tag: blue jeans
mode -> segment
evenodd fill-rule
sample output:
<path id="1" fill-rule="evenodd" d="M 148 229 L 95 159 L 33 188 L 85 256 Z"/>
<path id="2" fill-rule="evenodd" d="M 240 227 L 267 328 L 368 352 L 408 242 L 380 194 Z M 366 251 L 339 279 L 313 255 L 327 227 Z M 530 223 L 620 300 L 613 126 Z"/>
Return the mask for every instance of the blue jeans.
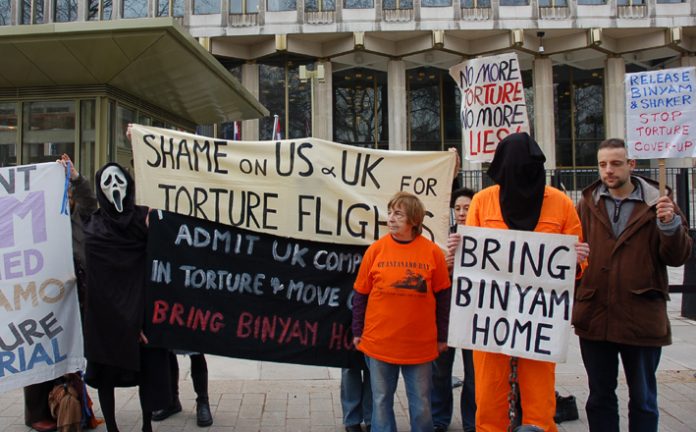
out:
<path id="1" fill-rule="evenodd" d="M 344 368 L 342 370 L 340 390 L 342 411 L 343 413 L 343 425 L 348 426 L 359 425 L 364 422 L 367 426 L 371 424 L 372 406 L 372 393 L 370 383 L 370 375 L 368 369 L 350 369 Z"/>
<path id="2" fill-rule="evenodd" d="M 586 409 L 590 431 L 595 432 L 619 432 L 619 414 L 618 401 L 615 391 L 617 386 L 618 360 L 620 355 L 624 370 L 629 392 L 628 431 L 633 432 L 657 432 L 659 413 L 657 403 L 657 393 L 656 372 L 661 354 L 661 347 L 650 347 L 634 346 L 602 341 L 593 341 L 580 338 L 581 352 L 589 383 L 589 393 Z"/>
<path id="3" fill-rule="evenodd" d="M 398 365 L 388 363 L 366 356 L 366 362 L 370 371 L 370 382 L 372 387 L 373 397 L 372 432 L 397 432 L 393 407 L 394 403 L 394 395 L 398 384 L 399 370 L 403 375 L 409 407 L 410 427 L 411 432 L 433 432 L 430 397 L 432 384 L 432 362 L 413 365 Z"/>
<path id="4" fill-rule="evenodd" d="M 431 396 L 431 408 L 434 427 L 448 428 L 451 422 L 453 410 L 452 379 L 453 364 L 456 352 L 455 348 L 450 348 L 433 361 L 433 386 Z M 471 350 L 462 350 L 464 377 L 460 401 L 462 424 L 463 430 L 466 432 L 475 430 L 475 415 L 476 411 L 473 355 Z"/>

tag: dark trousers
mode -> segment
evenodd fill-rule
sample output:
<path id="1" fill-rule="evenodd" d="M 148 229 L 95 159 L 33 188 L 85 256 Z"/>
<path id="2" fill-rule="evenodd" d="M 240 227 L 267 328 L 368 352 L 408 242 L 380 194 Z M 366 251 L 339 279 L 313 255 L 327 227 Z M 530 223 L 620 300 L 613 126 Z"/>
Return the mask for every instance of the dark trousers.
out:
<path id="1" fill-rule="evenodd" d="M 455 348 L 448 348 L 445 352 L 441 353 L 439 357 L 433 361 L 433 384 L 431 396 L 431 409 L 434 426 L 447 429 L 450 424 L 453 412 L 452 375 L 453 364 L 456 352 Z M 473 355 L 471 350 L 462 349 L 464 376 L 460 401 L 460 405 L 463 430 L 467 432 L 475 429 L 475 417 L 476 411 Z"/>
<path id="2" fill-rule="evenodd" d="M 580 348 L 589 383 L 589 395 L 586 408 L 590 432 L 619 432 L 619 408 L 616 393 L 619 356 L 623 365 L 629 393 L 628 431 L 633 432 L 656 432 L 658 428 L 658 417 L 656 372 L 661 354 L 661 347 L 650 347 L 634 346 L 601 341 L 593 341 L 580 338 Z"/>
<path id="3" fill-rule="evenodd" d="M 196 403 L 208 403 L 208 372 L 206 359 L 203 354 L 189 354 L 191 365 L 191 376 L 193 383 L 194 390 L 197 396 Z M 179 397 L 178 381 L 179 377 L 179 369 L 176 354 L 170 351 L 171 384 L 172 388 L 173 404 L 177 401 Z"/>

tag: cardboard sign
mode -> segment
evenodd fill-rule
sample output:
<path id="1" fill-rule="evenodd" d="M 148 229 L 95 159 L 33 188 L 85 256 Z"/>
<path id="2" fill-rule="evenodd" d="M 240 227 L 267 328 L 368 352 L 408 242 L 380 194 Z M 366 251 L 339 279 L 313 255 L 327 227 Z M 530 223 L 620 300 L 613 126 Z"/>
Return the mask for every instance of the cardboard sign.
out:
<path id="1" fill-rule="evenodd" d="M 478 162 L 488 162 L 492 160 L 498 143 L 510 133 L 529 132 L 528 118 L 520 67 L 516 52 L 501 55 L 477 58 L 466 61 L 450 68 L 450 74 L 458 84 L 462 95 L 460 115 L 463 129 L 464 155 L 467 160 Z"/>
<path id="2" fill-rule="evenodd" d="M 313 242 L 272 236 L 166 212 L 155 212 L 150 214 L 150 228 L 148 242 L 148 261 L 150 265 L 150 277 L 147 298 L 146 333 L 152 345 L 251 359 L 337 367 L 358 367 L 362 361 L 362 354 L 355 350 L 352 343 L 351 321 L 352 287 L 365 247 Z"/>
<path id="3" fill-rule="evenodd" d="M 0 168 L 0 393 L 47 380 L 84 368 L 81 325 L 72 257 L 71 227 L 69 214 L 61 212 L 65 180 L 64 168 L 56 163 Z"/>
<path id="4" fill-rule="evenodd" d="M 402 190 L 414 193 L 422 200 L 427 210 L 424 234 L 445 248 L 449 219 L 449 200 L 456 158 L 452 152 L 417 152 L 372 150 L 310 138 L 294 140 L 254 142 L 221 140 L 163 129 L 135 125 L 131 128 L 136 178 L 136 197 L 139 204 L 262 233 L 299 239 L 361 245 L 368 245 L 386 233 L 387 202 L 395 193 Z"/>
<path id="5" fill-rule="evenodd" d="M 575 245 L 578 237 L 566 235 L 458 226 L 461 241 L 455 257 L 448 341 L 449 346 L 501 353 L 524 358 L 556 362 L 565 361 L 570 333 L 570 322 L 573 303 L 576 261 Z"/>
<path id="6" fill-rule="evenodd" d="M 696 132 L 695 128 L 696 108 L 696 67 L 686 67 L 625 74 L 625 88 L 627 97 L 626 110 L 626 126 L 628 154 L 631 159 L 650 159 L 696 157 Z"/>

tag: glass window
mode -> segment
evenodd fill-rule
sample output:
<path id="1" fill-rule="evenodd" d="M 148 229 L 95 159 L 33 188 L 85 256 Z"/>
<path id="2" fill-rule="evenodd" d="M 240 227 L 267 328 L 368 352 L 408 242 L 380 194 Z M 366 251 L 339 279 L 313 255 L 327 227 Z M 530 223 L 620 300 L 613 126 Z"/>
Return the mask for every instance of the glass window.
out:
<path id="1" fill-rule="evenodd" d="M 605 5 L 607 2 L 607 0 L 578 0 L 578 4 L 581 5 Z"/>
<path id="2" fill-rule="evenodd" d="M 298 61 L 289 59 L 275 59 L 259 65 L 259 86 L 261 90 L 259 100 L 272 114 L 259 120 L 259 137 L 263 140 L 272 140 L 274 121 L 274 115 L 278 115 L 282 139 L 307 137 L 311 135 L 312 128 L 311 121 L 311 82 L 302 83 L 299 79 L 298 67 L 300 63 L 307 65 L 309 70 L 313 69 L 312 63 L 303 59 Z"/>
<path id="3" fill-rule="evenodd" d="M 120 105 L 116 108 L 115 135 L 115 140 L 117 148 L 121 148 L 130 150 L 131 145 L 126 135 L 127 128 L 130 123 L 135 123 L 136 116 L 134 110 Z"/>
<path id="4" fill-rule="evenodd" d="M 78 9 L 77 0 L 55 0 L 55 22 L 69 22 L 77 20 L 77 13 Z"/>
<path id="5" fill-rule="evenodd" d="M 344 8 L 347 9 L 357 9 L 374 8 L 374 5 L 373 0 L 344 0 Z"/>
<path id="6" fill-rule="evenodd" d="M 529 4 L 529 0 L 500 0 L 500 5 L 503 6 L 526 6 Z"/>
<path id="7" fill-rule="evenodd" d="M 645 5 L 645 0 L 617 0 L 617 5 L 622 6 Z"/>
<path id="8" fill-rule="evenodd" d="M 361 68 L 356 68 L 334 73 L 332 78 L 333 86 L 334 113 L 333 117 L 334 141 L 357 146 L 372 148 L 388 149 L 387 86 L 387 73 L 379 71 Z"/>
<path id="9" fill-rule="evenodd" d="M 36 24 L 43 23 L 44 17 L 44 4 L 43 0 L 21 0 L 21 24 Z"/>
<path id="10" fill-rule="evenodd" d="M 423 7 L 440 7 L 451 6 L 451 0 L 422 0 L 421 4 L 422 4 Z"/>
<path id="11" fill-rule="evenodd" d="M 447 71 L 429 67 L 423 67 L 407 71 L 407 84 L 409 140 L 411 150 L 442 150 L 452 146 L 461 148 L 460 93 L 455 82 L 449 76 Z"/>
<path id="12" fill-rule="evenodd" d="M 0 167 L 11 166 L 17 165 L 17 148 L 16 144 L 17 140 L 17 104 L 13 102 L 2 102 L 0 105 Z"/>
<path id="13" fill-rule="evenodd" d="M 172 13 L 171 15 L 175 17 L 182 17 L 184 14 L 184 0 L 157 0 L 156 7 L 156 16 L 170 16 L 170 9 Z"/>
<path id="14" fill-rule="evenodd" d="M 538 3 L 540 7 L 566 7 L 568 6 L 567 1 L 568 0 L 538 0 Z"/>
<path id="15" fill-rule="evenodd" d="M 221 13 L 220 0 L 193 0 L 193 13 L 197 15 L 210 14 L 217 14 Z"/>
<path id="16" fill-rule="evenodd" d="M 335 0 L 305 0 L 305 11 L 309 12 L 328 11 L 335 11 L 336 7 Z"/>
<path id="17" fill-rule="evenodd" d="M 491 0 L 461 0 L 462 4 L 462 7 L 466 9 L 486 8 L 490 8 L 491 6 Z"/>
<path id="18" fill-rule="evenodd" d="M 80 102 L 81 133 L 80 158 L 74 161 L 79 169 L 81 175 L 90 181 L 91 185 L 94 179 L 96 158 L 96 131 L 95 100 L 84 100 Z"/>
<path id="19" fill-rule="evenodd" d="M 684 3 L 687 1 L 683 0 L 657 0 L 657 3 L 660 4 L 669 4 L 680 3 Z"/>
<path id="20" fill-rule="evenodd" d="M 88 20 L 112 20 L 112 0 L 88 0 Z"/>
<path id="21" fill-rule="evenodd" d="M 465 8 L 469 9 L 474 8 L 490 8 L 491 6 L 491 0 L 461 0 L 462 7 Z"/>
<path id="22" fill-rule="evenodd" d="M 594 167 L 596 163 L 596 150 L 598 145 L 604 138 L 604 120 L 603 69 L 585 70 L 574 68 L 570 66 L 560 65 L 553 67 L 556 129 L 556 162 L 559 167 Z"/>
<path id="23" fill-rule="evenodd" d="M 75 101 L 59 101 L 25 102 L 24 107 L 22 157 L 22 164 L 28 164 L 55 161 L 61 154 L 66 153 L 74 159 L 75 139 Z"/>
<path id="24" fill-rule="evenodd" d="M 383 9 L 387 10 L 404 9 L 413 9 L 413 0 L 383 0 Z"/>
<path id="25" fill-rule="evenodd" d="M 272 12 L 277 11 L 291 11 L 296 10 L 296 0 L 267 0 L 267 10 Z"/>
<path id="26" fill-rule="evenodd" d="M 0 25 L 12 25 L 12 15 L 11 0 L 0 0 Z"/>
<path id="27" fill-rule="evenodd" d="M 230 13 L 236 14 L 240 14 L 247 13 L 245 14 L 258 13 L 259 11 L 259 0 L 230 0 Z"/>
<path id="28" fill-rule="evenodd" d="M 285 122 L 285 86 L 286 80 L 284 64 L 259 64 L 259 86 L 260 90 L 259 101 L 270 111 L 270 116 L 259 119 L 259 139 L 264 140 L 268 140 L 272 139 L 274 120 L 274 115 L 277 115 L 281 121 L 281 135 L 284 139 L 286 127 L 283 127 Z"/>
<path id="29" fill-rule="evenodd" d="M 147 17 L 148 1 L 146 0 L 122 0 L 122 14 L 123 18 L 134 18 Z"/>

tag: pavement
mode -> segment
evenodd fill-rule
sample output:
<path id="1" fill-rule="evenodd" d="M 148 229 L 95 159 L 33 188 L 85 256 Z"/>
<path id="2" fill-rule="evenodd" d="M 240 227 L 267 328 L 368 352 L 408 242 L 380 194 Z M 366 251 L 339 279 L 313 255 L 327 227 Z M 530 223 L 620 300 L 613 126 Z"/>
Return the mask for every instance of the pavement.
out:
<path id="1" fill-rule="evenodd" d="M 153 423 L 155 431 L 264 432 L 343 432 L 340 398 L 340 369 L 324 367 L 295 365 L 208 356 L 210 402 L 215 424 L 206 428 L 197 428 L 195 418 L 195 400 L 187 357 L 178 356 L 181 372 L 180 388 L 183 411 L 162 422 Z M 682 294 L 674 294 L 668 306 L 673 333 L 673 345 L 664 348 L 658 372 L 660 419 L 660 431 L 671 432 L 696 431 L 696 321 L 680 317 Z M 557 390 L 563 395 L 573 394 L 577 399 L 580 419 L 559 424 L 559 431 L 575 432 L 588 430 L 584 407 L 588 392 L 587 382 L 576 337 L 572 337 L 567 362 L 556 366 Z M 0 395 L 0 432 L 25 432 L 33 430 L 23 425 L 23 396 L 21 389 Z M 136 388 L 116 389 L 117 420 L 121 432 L 141 430 L 141 418 Z M 400 383 L 395 401 L 398 431 L 409 431 L 407 401 L 402 383 Z M 618 393 L 621 407 L 621 431 L 627 430 L 627 390 L 624 379 L 620 373 Z M 462 431 L 459 409 L 459 389 L 454 389 L 455 412 L 450 431 Z M 91 389 L 90 394 L 94 402 L 96 415 L 101 417 L 96 390 Z M 459 357 L 455 362 L 455 376 L 462 377 L 462 363 Z M 102 424 L 96 431 L 105 432 L 106 428 Z"/>

